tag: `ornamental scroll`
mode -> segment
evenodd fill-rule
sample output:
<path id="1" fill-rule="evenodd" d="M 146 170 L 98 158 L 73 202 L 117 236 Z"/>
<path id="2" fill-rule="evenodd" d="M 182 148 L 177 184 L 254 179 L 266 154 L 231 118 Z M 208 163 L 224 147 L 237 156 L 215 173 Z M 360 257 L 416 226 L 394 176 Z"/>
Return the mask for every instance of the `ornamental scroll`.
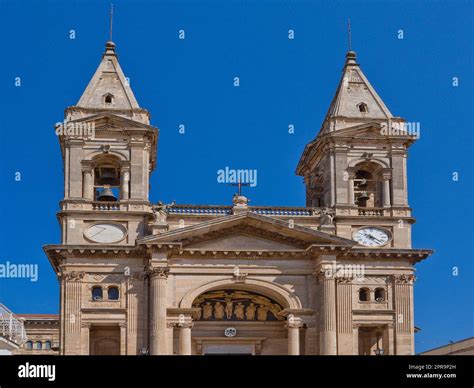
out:
<path id="1" fill-rule="evenodd" d="M 199 307 L 201 310 L 197 319 L 203 321 L 281 321 L 285 319 L 277 314 L 282 310 L 281 305 L 267 297 L 258 294 L 237 290 L 217 290 L 205 293 L 196 298 L 192 307 Z"/>

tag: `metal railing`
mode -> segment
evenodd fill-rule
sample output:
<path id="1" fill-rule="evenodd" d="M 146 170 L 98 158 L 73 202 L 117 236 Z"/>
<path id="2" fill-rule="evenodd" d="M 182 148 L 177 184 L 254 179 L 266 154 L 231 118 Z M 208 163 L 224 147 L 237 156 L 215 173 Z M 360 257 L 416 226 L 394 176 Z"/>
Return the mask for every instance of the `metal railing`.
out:
<path id="1" fill-rule="evenodd" d="M 2 336 L 19 345 L 23 344 L 27 341 L 27 337 L 23 322 L 11 311 L 7 307 L 0 303 L 0 333 Z"/>

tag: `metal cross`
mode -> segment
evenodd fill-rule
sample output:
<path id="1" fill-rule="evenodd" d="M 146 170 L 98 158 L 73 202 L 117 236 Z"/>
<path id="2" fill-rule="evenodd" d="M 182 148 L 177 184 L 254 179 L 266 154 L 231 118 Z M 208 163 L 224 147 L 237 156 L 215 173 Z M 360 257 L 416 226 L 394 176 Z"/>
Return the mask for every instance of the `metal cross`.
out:
<path id="1" fill-rule="evenodd" d="M 227 185 L 232 186 L 237 186 L 238 188 L 238 196 L 241 196 L 242 194 L 242 186 L 250 186 L 250 183 L 244 183 L 240 181 L 240 178 L 239 181 L 236 183 L 231 183 Z"/>

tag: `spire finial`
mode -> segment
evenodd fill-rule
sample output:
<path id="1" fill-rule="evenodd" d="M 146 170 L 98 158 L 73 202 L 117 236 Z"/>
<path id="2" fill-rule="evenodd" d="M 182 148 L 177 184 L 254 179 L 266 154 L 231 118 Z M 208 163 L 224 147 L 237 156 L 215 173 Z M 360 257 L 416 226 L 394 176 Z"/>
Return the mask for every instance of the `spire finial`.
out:
<path id="1" fill-rule="evenodd" d="M 351 33 L 350 18 L 348 18 L 348 42 L 349 50 L 347 51 L 352 51 L 352 44 Z"/>
<path id="2" fill-rule="evenodd" d="M 110 18 L 109 35 L 109 39 L 106 43 L 106 50 L 104 55 L 115 55 L 115 45 L 112 39 L 113 39 L 113 5 L 111 2 L 110 7 Z"/>
<path id="3" fill-rule="evenodd" d="M 348 50 L 346 54 L 346 65 L 350 64 L 355 65 L 357 65 L 356 58 L 356 54 L 352 49 L 352 35 L 351 31 L 350 18 L 348 18 L 347 26 L 348 30 Z"/>
<path id="4" fill-rule="evenodd" d="M 110 6 L 110 39 L 109 39 L 112 43 L 113 39 L 113 3 L 111 3 Z"/>

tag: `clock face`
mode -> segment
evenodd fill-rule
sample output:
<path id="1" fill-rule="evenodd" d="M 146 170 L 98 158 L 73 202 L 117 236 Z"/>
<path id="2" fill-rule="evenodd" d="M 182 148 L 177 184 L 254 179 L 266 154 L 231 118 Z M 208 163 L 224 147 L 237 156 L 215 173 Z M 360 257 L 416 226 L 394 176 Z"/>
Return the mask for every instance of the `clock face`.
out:
<path id="1" fill-rule="evenodd" d="M 389 233 L 385 230 L 373 227 L 365 227 L 360 229 L 354 234 L 353 239 L 362 245 L 369 247 L 375 247 L 382 246 L 388 243 L 390 239 Z"/>
<path id="2" fill-rule="evenodd" d="M 101 243 L 115 243 L 120 241 L 126 236 L 126 229 L 122 225 L 116 224 L 102 223 L 98 223 L 91 226 L 86 230 L 84 234 L 86 238 L 94 242 Z"/>

